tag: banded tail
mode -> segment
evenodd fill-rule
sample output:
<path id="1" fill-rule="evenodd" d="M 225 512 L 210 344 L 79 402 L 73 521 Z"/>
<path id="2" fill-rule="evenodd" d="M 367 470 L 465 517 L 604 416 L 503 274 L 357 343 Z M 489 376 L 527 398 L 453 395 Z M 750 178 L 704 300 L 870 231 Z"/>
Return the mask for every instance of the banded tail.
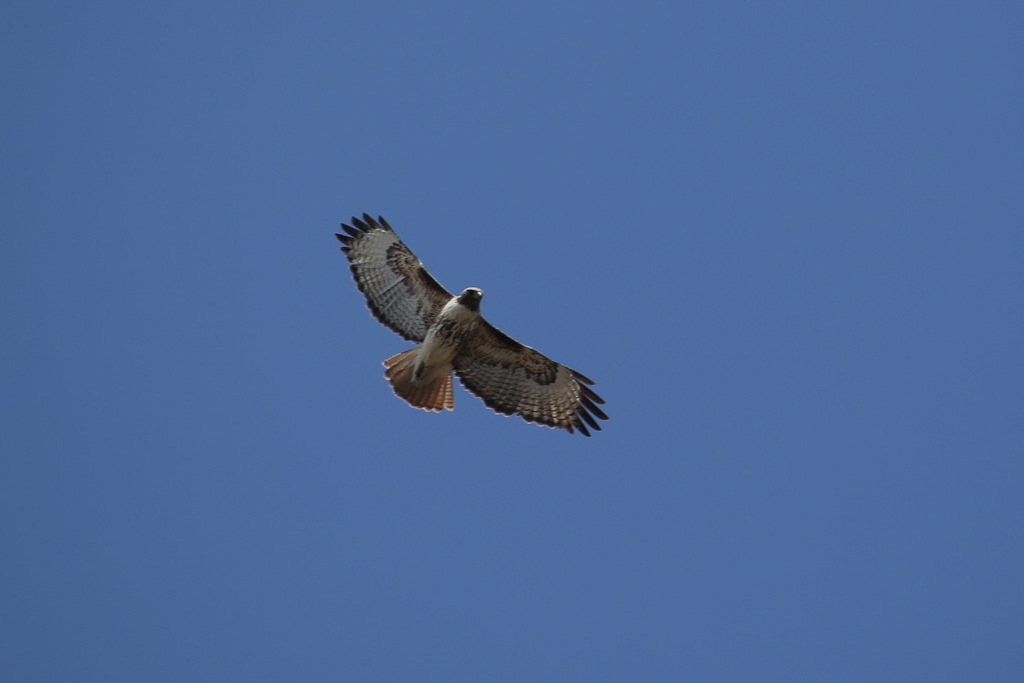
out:
<path id="1" fill-rule="evenodd" d="M 383 363 L 386 368 L 385 376 L 389 381 L 395 394 L 415 408 L 439 412 L 445 409 L 454 410 L 452 375 L 451 369 L 444 373 L 416 380 L 414 370 L 421 346 L 417 346 L 389 358 Z"/>

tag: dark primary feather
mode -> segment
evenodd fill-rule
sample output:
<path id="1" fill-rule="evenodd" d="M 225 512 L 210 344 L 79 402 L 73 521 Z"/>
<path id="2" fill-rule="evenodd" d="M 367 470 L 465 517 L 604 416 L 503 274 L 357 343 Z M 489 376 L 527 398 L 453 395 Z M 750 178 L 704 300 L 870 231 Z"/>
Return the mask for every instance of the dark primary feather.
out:
<path id="1" fill-rule="evenodd" d="M 341 228 L 349 235 L 344 235 L 336 234 L 336 237 L 346 245 L 350 245 L 354 238 L 358 238 L 371 231 L 377 229 L 393 232 L 393 230 L 381 215 L 375 220 L 368 214 L 364 213 L 362 221 L 356 217 L 352 217 L 352 226 L 342 223 Z M 348 251 L 344 247 L 342 251 Z"/>

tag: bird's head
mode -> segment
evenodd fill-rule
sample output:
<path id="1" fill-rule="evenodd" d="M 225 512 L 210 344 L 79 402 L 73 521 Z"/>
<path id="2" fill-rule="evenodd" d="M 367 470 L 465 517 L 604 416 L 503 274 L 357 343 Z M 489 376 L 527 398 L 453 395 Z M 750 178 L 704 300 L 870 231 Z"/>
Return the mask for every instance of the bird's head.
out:
<path id="1" fill-rule="evenodd" d="M 478 311 L 480 307 L 480 302 L 483 295 L 482 289 L 471 287 L 466 289 L 458 296 L 458 302 L 467 308 L 474 311 Z"/>

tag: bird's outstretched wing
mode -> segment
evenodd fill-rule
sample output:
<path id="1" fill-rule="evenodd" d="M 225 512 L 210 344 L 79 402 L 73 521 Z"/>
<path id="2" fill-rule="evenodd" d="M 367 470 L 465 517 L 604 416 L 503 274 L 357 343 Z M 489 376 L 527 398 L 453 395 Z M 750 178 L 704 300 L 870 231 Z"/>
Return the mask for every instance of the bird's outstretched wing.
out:
<path id="1" fill-rule="evenodd" d="M 340 225 L 346 234 L 336 234 L 348 259 L 358 288 L 366 297 L 370 310 L 379 321 L 409 341 L 422 342 L 435 316 L 453 296 L 429 274 L 416 256 L 402 242 L 383 218 L 374 219 L 364 212 L 363 219 L 352 217 L 352 225 Z"/>
<path id="2" fill-rule="evenodd" d="M 507 415 L 518 414 L 527 421 L 568 430 L 571 434 L 576 429 L 586 436 L 590 436 L 587 426 L 597 430 L 602 429 L 594 417 L 604 420 L 609 419 L 597 405 L 605 403 L 589 386 L 594 382 L 579 373 L 548 358 L 536 350 L 518 342 L 482 319 L 454 359 L 454 370 L 463 385 L 496 412 Z"/>

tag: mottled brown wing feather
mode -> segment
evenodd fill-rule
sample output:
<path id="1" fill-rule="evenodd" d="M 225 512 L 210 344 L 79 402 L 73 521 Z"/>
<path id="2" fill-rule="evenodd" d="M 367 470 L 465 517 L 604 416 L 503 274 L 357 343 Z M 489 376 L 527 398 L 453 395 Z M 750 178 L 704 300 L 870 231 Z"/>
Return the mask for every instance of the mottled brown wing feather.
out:
<path id="1" fill-rule="evenodd" d="M 379 321 L 409 341 L 422 342 L 434 317 L 453 296 L 429 274 L 415 255 L 402 242 L 382 216 L 376 220 L 364 212 L 363 219 L 352 217 L 352 225 L 340 225 L 346 234 L 335 234 L 343 244 L 341 248 L 351 263 L 351 270 L 358 288 L 366 297 L 370 310 Z"/>
<path id="2" fill-rule="evenodd" d="M 595 430 L 602 429 L 596 419 L 608 420 L 607 416 L 596 406 L 605 402 L 588 386 L 594 383 L 583 375 L 551 360 L 536 350 L 513 339 L 482 319 L 454 361 L 455 372 L 464 386 L 496 412 L 507 415 L 518 414 L 527 421 L 568 430 L 571 434 L 576 429 L 586 436 L 590 436 L 587 426 Z"/>

